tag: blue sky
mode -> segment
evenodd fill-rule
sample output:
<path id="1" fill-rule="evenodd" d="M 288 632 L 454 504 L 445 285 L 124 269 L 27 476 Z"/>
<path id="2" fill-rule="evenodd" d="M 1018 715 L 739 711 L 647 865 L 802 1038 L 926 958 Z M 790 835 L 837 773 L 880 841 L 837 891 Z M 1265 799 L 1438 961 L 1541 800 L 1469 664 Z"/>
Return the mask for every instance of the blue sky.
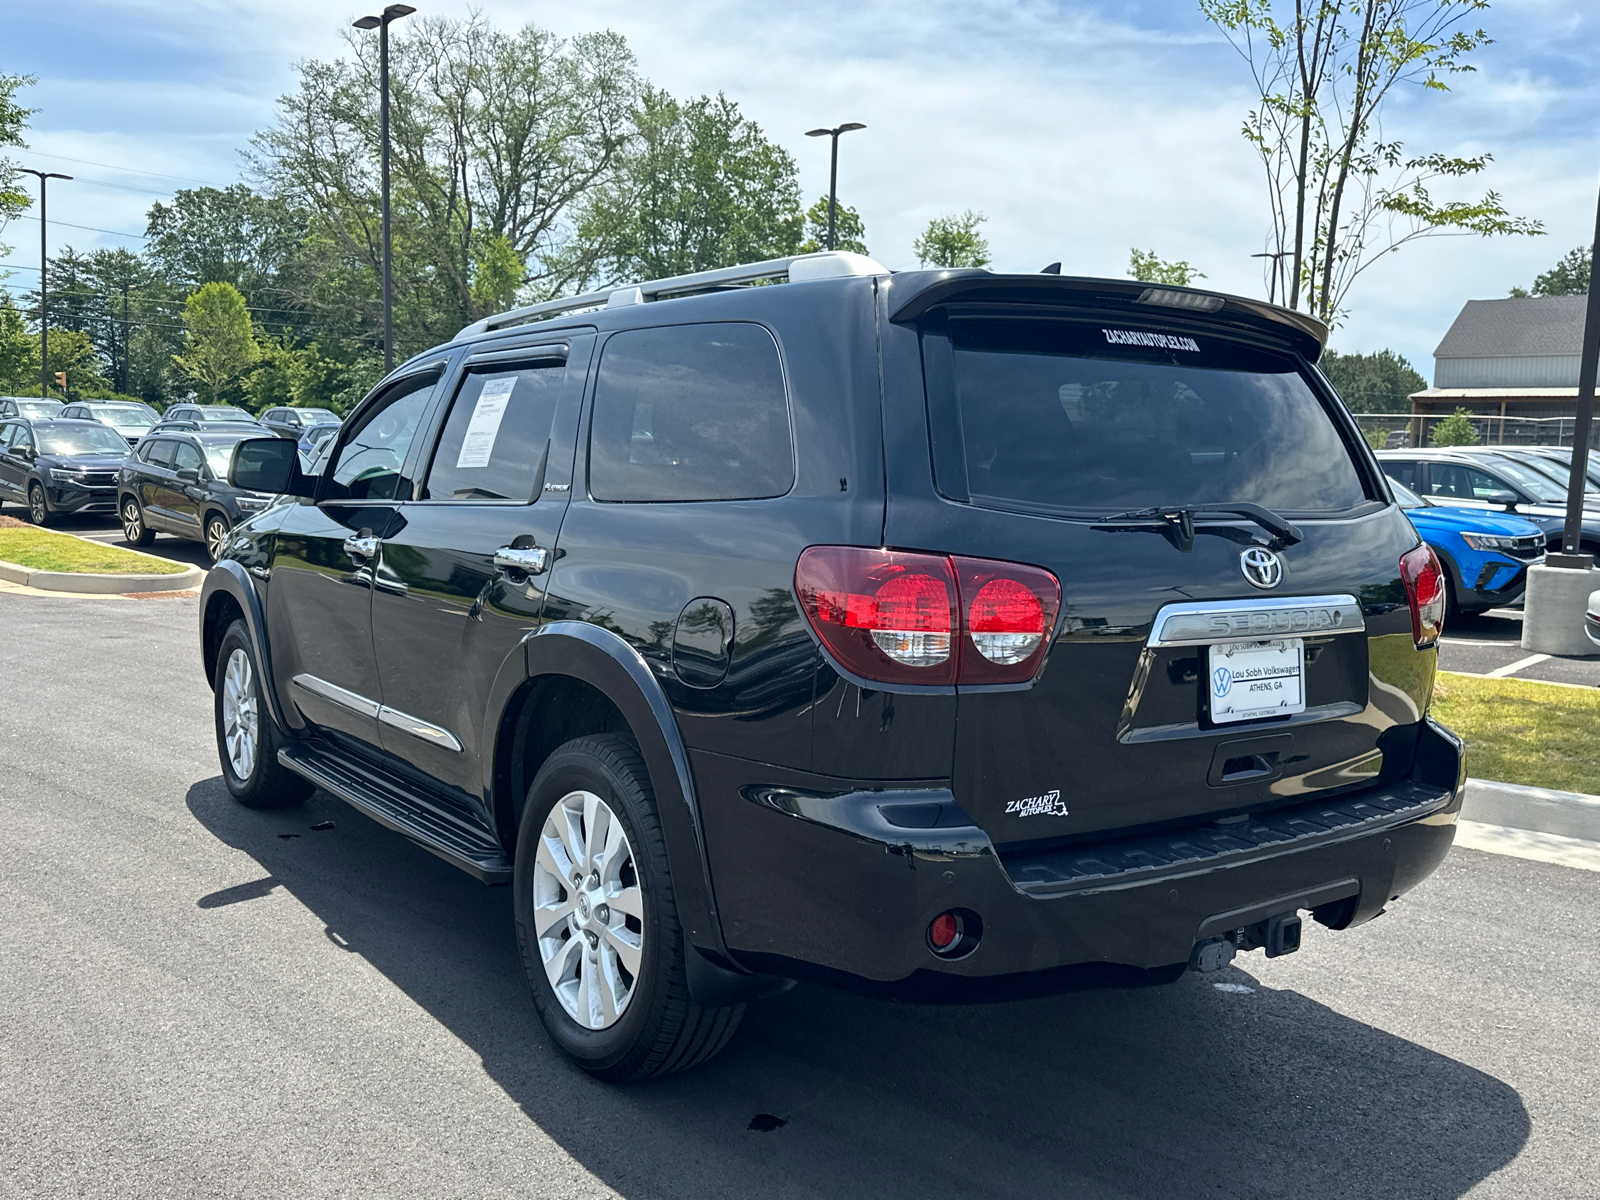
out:
<path id="1" fill-rule="evenodd" d="M 1250 259 L 1268 234 L 1261 171 L 1237 131 L 1251 99 L 1244 65 L 1201 17 L 1193 0 L 1104 4 L 1046 0 L 906 3 L 818 0 L 802 7 L 731 0 L 594 0 L 582 6 L 494 1 L 480 7 L 502 26 L 534 21 L 566 34 L 609 26 L 628 37 L 646 77 L 680 95 L 723 90 L 798 158 L 808 198 L 827 188 L 826 143 L 801 136 L 814 125 L 855 119 L 869 126 L 841 143 L 840 195 L 863 212 L 872 253 L 892 267 L 915 265 L 910 242 L 930 217 L 970 207 L 985 212 L 997 269 L 1032 270 L 1059 258 L 1069 273 L 1124 275 L 1132 245 L 1192 261 L 1221 290 L 1264 294 L 1259 265 Z M 250 7 L 218 0 L 0 1 L 0 70 L 39 76 L 21 98 L 39 109 L 19 160 L 79 177 L 51 188 L 51 249 L 141 243 L 64 224 L 140 234 L 146 209 L 178 187 L 237 181 L 250 133 L 272 122 L 276 98 L 294 86 L 294 61 L 339 54 L 341 33 L 362 10 L 311 0 Z M 1600 162 L 1600 80 L 1600 8 L 1541 0 L 1500 0 L 1478 20 L 1495 39 L 1451 94 L 1400 94 L 1387 112 L 1386 129 L 1413 148 L 1496 156 L 1486 181 L 1515 213 L 1544 221 L 1548 237 L 1508 239 L 1441 238 L 1407 248 L 1364 276 L 1333 344 L 1344 351 L 1393 347 L 1429 376 L 1432 350 L 1465 299 L 1503 296 L 1592 235 Z M 3 232 L 13 265 L 37 267 L 38 225 L 18 219 Z M 424 11 L 464 16 L 467 4 L 422 1 Z M 35 273 L 22 269 L 10 281 L 30 285 Z"/>

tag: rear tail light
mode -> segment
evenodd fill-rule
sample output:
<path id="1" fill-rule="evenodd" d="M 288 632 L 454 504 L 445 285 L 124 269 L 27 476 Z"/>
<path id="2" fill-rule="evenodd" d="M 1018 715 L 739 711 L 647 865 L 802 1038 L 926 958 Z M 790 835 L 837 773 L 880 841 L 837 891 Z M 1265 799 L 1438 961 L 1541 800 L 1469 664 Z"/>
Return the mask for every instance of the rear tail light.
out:
<path id="1" fill-rule="evenodd" d="M 1059 586 L 1053 574 L 1035 567 L 978 559 L 841 546 L 810 547 L 801 555 L 796 572 L 796 590 L 808 619 L 821 641 L 846 669 L 872 681 L 937 685 L 1026 682 L 1035 675 L 1046 650 L 1060 604 Z"/>
<path id="2" fill-rule="evenodd" d="M 1441 634 L 1446 604 L 1446 582 L 1442 566 L 1431 547 L 1423 543 L 1401 557 L 1399 565 L 1410 607 L 1415 645 L 1419 650 L 1434 645 Z"/>

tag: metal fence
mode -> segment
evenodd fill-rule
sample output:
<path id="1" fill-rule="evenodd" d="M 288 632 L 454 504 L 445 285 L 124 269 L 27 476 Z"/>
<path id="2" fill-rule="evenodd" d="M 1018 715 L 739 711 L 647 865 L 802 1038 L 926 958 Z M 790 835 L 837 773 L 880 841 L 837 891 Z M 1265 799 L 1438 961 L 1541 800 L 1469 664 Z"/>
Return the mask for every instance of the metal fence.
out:
<path id="1" fill-rule="evenodd" d="M 1479 444 L 1540 445 L 1572 446 L 1574 440 L 1575 418 L 1571 416 L 1536 418 L 1467 413 L 1467 417 L 1477 434 Z M 1452 414 L 1382 414 L 1354 413 L 1359 426 L 1380 449 L 1430 445 L 1433 428 Z M 1600 448 L 1600 420 L 1591 427 L 1590 448 Z"/>

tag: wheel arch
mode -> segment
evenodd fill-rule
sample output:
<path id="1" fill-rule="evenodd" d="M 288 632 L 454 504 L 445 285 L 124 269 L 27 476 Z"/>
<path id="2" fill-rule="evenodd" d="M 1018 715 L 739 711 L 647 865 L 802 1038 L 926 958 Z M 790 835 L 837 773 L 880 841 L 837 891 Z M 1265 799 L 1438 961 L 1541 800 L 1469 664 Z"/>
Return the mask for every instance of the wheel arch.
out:
<path id="1" fill-rule="evenodd" d="M 521 679 L 497 682 L 495 692 L 501 694 L 493 753 L 484 757 L 484 782 L 504 844 L 514 849 L 517 818 L 529 785 L 549 753 L 571 738 L 599 732 L 626 732 L 638 743 L 655 793 L 673 877 L 680 921 L 690 942 L 730 963 L 722 939 L 689 759 L 665 692 L 639 653 L 616 633 L 586 622 L 559 621 L 545 625 L 525 638 L 526 665 Z"/>
<path id="2" fill-rule="evenodd" d="M 252 642 L 258 668 L 262 676 L 262 689 L 273 718 L 281 729 L 290 728 L 278 704 L 278 696 L 271 672 L 271 659 L 262 600 L 245 568 L 236 561 L 223 560 L 209 571 L 203 584 L 200 605 L 200 630 L 202 661 L 209 687 L 214 684 L 216 663 L 223 635 L 235 619 L 243 619 Z"/>

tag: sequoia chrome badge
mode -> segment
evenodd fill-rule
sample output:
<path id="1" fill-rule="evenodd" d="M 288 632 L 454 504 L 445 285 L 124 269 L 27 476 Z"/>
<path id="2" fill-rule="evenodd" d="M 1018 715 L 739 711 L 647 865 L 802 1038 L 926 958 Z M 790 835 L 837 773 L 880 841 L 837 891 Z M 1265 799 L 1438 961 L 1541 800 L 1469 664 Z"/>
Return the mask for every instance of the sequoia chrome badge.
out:
<path id="1" fill-rule="evenodd" d="M 1252 546 L 1241 552 L 1240 559 L 1241 570 L 1246 580 L 1252 585 L 1261 589 L 1270 589 L 1275 587 L 1281 582 L 1283 575 L 1283 564 L 1281 558 L 1271 550 L 1258 546 Z"/>

